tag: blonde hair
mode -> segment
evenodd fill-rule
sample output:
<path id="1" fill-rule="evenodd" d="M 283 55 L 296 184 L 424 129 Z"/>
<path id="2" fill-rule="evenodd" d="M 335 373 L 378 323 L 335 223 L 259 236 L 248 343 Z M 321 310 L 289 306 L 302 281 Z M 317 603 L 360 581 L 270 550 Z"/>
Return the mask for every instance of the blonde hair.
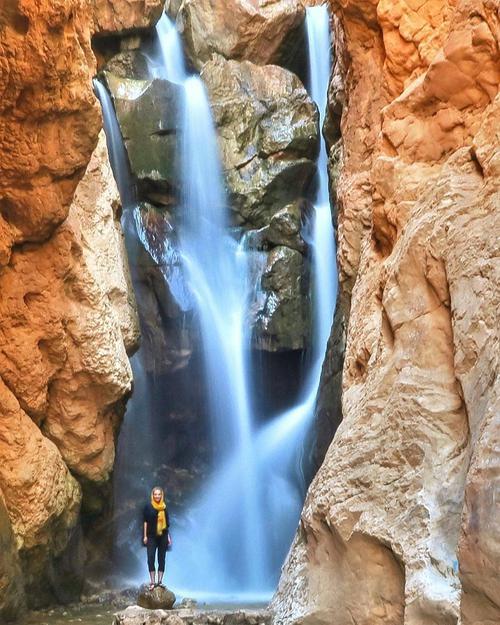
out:
<path id="1" fill-rule="evenodd" d="M 163 488 L 160 487 L 160 486 L 156 486 L 152 488 L 151 492 L 151 496 L 152 498 L 155 491 L 159 491 L 161 492 L 163 499 L 165 495 Z"/>

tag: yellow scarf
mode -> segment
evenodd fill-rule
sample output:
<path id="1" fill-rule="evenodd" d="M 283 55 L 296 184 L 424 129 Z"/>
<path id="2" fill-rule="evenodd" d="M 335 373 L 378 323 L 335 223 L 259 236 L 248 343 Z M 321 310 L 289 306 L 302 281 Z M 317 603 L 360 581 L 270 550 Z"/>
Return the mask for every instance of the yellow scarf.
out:
<path id="1" fill-rule="evenodd" d="M 167 527 L 166 520 L 166 512 L 165 514 L 166 506 L 163 497 L 161 501 L 157 503 L 151 496 L 151 504 L 154 509 L 158 511 L 157 524 L 157 535 L 160 536 L 164 531 Z"/>

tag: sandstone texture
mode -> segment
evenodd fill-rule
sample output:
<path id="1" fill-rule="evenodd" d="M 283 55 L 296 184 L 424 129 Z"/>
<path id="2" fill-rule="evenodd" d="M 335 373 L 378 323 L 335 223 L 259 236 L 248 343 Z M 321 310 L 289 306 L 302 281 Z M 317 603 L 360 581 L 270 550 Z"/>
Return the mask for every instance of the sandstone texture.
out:
<path id="1" fill-rule="evenodd" d="M 90 163 L 101 125 L 99 106 L 93 94 L 91 79 L 96 67 L 90 39 L 106 22 L 103 8 L 78 0 L 64 3 L 46 0 L 3 3 L 0 14 L 0 293 L 0 488 L 8 517 L 2 516 L 2 541 L 15 546 L 16 555 L 8 556 L 11 591 L 0 592 L 0 614 L 9 619 L 24 602 L 23 585 L 31 603 L 48 601 L 59 584 L 67 544 L 78 539 L 74 531 L 82 505 L 85 511 L 100 511 L 113 464 L 115 435 L 132 382 L 127 350 L 134 351 L 138 338 L 133 299 L 130 295 L 123 260 L 123 243 L 117 225 L 118 198 L 102 138 Z M 133 17 L 130 13 L 109 28 L 134 29 Z"/>
<path id="2" fill-rule="evenodd" d="M 330 130 L 334 139 L 341 109 L 342 161 L 337 185 L 340 293 L 340 310 L 348 323 L 342 383 L 343 420 L 307 496 L 300 526 L 273 603 L 275 623 L 381 624 L 430 625 L 438 624 L 489 625 L 500 621 L 498 574 L 500 541 L 498 496 L 500 488 L 499 447 L 498 327 L 499 293 L 498 237 L 500 198 L 499 170 L 500 76 L 498 3 L 485 0 L 438 1 L 422 3 L 331 2 L 337 36 L 337 61 L 330 93 Z M 333 382 L 338 367 L 330 361 L 325 368 L 323 385 Z"/>
<path id="3" fill-rule="evenodd" d="M 281 48 L 289 34 L 300 26 L 304 18 L 304 8 L 300 0 L 255 0 L 251 2 L 244 0 L 228 0 L 217 2 L 210 0 L 183 0 L 181 4 L 176 0 L 167 2 L 167 9 L 177 17 L 177 24 L 185 43 L 186 52 L 196 67 L 201 68 L 202 64 L 211 59 L 213 54 L 219 54 L 228 59 L 247 60 L 260 64 L 276 63 L 280 58 Z"/>

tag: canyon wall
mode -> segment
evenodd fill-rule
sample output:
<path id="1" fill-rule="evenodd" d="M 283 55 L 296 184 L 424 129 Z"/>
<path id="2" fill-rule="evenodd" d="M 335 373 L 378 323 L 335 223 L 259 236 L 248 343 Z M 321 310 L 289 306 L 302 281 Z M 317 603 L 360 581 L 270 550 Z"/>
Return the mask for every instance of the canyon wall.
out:
<path id="1" fill-rule="evenodd" d="M 118 220 L 119 199 L 109 165 L 103 134 L 97 142 L 101 126 L 100 109 L 91 87 L 97 64 L 91 46 L 91 37 L 99 32 L 126 31 L 147 26 L 160 15 L 162 4 L 158 1 L 87 2 L 76 0 L 70 2 L 21 0 L 4 2 L 0 10 L 0 498 L 0 615 L 6 619 L 15 616 L 27 603 L 32 606 L 54 599 L 67 599 L 78 581 L 70 553 L 80 553 L 78 522 L 81 508 L 88 514 L 98 513 L 106 502 L 114 459 L 114 441 L 124 408 L 124 400 L 131 390 L 132 376 L 127 354 L 133 352 L 139 342 L 135 306 L 128 284 L 128 274 Z"/>
<path id="2" fill-rule="evenodd" d="M 500 197 L 499 3 L 489 0 L 411 2 L 340 0 L 331 4 L 336 37 L 337 60 L 330 91 L 330 128 L 342 130 L 342 158 L 337 190 L 341 316 L 348 319 L 342 386 L 343 420 L 308 493 L 298 532 L 273 603 L 276 623 L 432 625 L 436 624 L 489 625 L 500 621 L 498 564 L 500 559 L 499 502 L 500 478 L 498 355 L 498 236 Z M 330 360 L 324 371 L 323 389 L 333 382 L 335 369 Z"/>

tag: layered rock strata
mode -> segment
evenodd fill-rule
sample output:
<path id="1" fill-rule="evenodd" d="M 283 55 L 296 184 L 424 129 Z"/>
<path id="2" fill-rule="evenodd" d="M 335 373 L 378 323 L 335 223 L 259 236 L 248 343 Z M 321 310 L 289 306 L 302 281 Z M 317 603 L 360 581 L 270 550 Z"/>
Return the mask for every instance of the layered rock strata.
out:
<path id="1" fill-rule="evenodd" d="M 309 490 L 299 530 L 284 570 L 274 605 L 276 623 L 383 624 L 488 624 L 500 620 L 498 579 L 498 491 L 500 484 L 498 436 L 498 247 L 500 95 L 499 23 L 496 2 L 466 0 L 455 3 L 332 3 L 338 37 L 337 66 L 331 96 L 345 94 L 342 117 L 343 162 L 337 189 L 341 305 L 349 314 L 342 401 L 344 419 Z M 339 101 L 330 100 L 331 113 L 338 112 Z"/>
<path id="2" fill-rule="evenodd" d="M 133 351 L 138 338 L 133 304 L 124 271 L 122 244 L 113 213 L 118 209 L 117 192 L 111 177 L 103 138 L 89 166 L 101 124 L 98 104 L 92 92 L 91 78 L 96 68 L 90 38 L 107 19 L 95 6 L 90 12 L 86 3 L 77 0 L 63 4 L 49 1 L 9 3 L 0 10 L 0 68 L 2 91 L 0 110 L 0 310 L 0 486 L 8 518 L 2 513 L 2 540 L 14 546 L 13 556 L 1 560 L 10 584 L 0 584 L 0 615 L 10 618 L 24 603 L 22 588 L 26 584 L 31 603 L 46 601 L 60 585 L 53 559 L 62 559 L 69 541 L 74 539 L 81 503 L 87 511 L 99 511 L 113 464 L 115 435 L 123 410 L 123 400 L 131 388 L 131 373 L 126 350 Z M 132 27 L 131 15 L 121 21 L 120 29 Z M 72 205 L 75 191 L 84 173 L 85 178 Z"/>

